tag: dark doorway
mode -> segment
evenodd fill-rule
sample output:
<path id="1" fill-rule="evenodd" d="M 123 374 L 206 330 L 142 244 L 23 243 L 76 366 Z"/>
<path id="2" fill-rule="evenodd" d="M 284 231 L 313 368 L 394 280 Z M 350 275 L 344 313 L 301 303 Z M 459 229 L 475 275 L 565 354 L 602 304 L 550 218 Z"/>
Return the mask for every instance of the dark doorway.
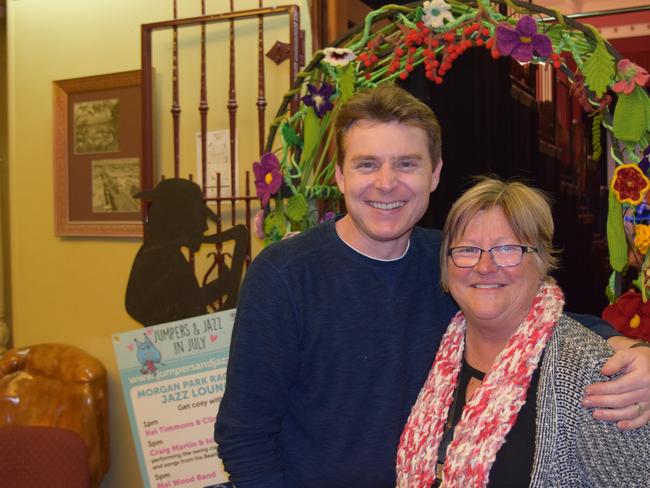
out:
<path id="1" fill-rule="evenodd" d="M 549 193 L 553 199 L 556 230 L 556 247 L 562 250 L 561 267 L 554 275 L 565 292 L 568 310 L 599 315 L 607 303 L 605 288 L 609 272 L 605 237 L 606 201 L 606 174 L 604 161 L 592 162 L 588 156 L 590 121 L 573 102 L 568 92 L 568 83 L 555 75 L 554 101 L 542 104 L 536 100 L 536 74 L 534 66 L 523 67 L 508 59 L 493 60 L 487 50 L 476 48 L 469 50 L 456 61 L 441 86 L 431 83 L 422 73 L 414 72 L 401 84 L 432 107 L 439 118 L 443 131 L 443 167 L 440 186 L 431 196 L 429 209 L 420 224 L 432 228 L 441 228 L 451 205 L 463 190 L 471 184 L 472 176 L 489 173 L 505 178 L 516 176 Z"/>

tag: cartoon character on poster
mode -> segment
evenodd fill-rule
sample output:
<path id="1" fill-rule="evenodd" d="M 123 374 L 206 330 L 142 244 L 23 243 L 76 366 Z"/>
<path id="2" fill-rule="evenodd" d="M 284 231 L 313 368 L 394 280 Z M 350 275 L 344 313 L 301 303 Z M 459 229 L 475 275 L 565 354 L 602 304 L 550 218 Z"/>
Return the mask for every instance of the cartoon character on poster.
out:
<path id="1" fill-rule="evenodd" d="M 156 364 L 161 364 L 162 355 L 160 351 L 145 334 L 144 336 L 144 340 L 140 341 L 136 338 L 134 339 L 137 349 L 136 353 L 138 362 L 142 365 L 141 371 L 142 374 L 151 374 L 155 375 L 158 368 L 157 368 Z"/>

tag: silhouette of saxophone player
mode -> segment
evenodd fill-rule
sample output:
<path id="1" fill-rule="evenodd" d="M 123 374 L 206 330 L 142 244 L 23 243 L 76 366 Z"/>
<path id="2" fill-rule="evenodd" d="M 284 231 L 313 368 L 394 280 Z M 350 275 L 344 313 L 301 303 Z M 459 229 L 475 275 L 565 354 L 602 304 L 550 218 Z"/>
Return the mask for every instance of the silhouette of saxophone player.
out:
<path id="1" fill-rule="evenodd" d="M 245 225 L 238 225 L 220 233 L 206 236 L 208 218 L 218 223 L 219 217 L 205 205 L 200 187 L 192 181 L 178 178 L 164 179 L 152 190 L 140 192 L 135 197 L 150 201 L 149 220 L 144 225 L 144 241 L 134 260 L 127 287 L 125 305 L 130 316 L 145 326 L 149 326 L 209 313 L 207 306 L 225 297 L 221 310 L 236 307 L 249 234 Z M 192 252 L 197 252 L 203 243 L 219 244 L 232 240 L 236 241 L 230 267 L 224 263 L 219 277 L 200 286 L 198 282 L 192 265 L 182 253 L 181 247 L 186 247 Z"/>

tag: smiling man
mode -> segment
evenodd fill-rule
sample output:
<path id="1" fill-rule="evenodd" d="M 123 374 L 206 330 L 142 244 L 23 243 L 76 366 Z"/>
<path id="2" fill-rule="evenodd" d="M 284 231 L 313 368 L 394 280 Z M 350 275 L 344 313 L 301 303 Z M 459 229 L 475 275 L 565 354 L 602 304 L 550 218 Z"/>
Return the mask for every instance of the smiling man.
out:
<path id="1" fill-rule="evenodd" d="M 437 187 L 442 166 L 440 128 L 431 109 L 400 88 L 386 85 L 357 94 L 340 107 L 335 126 L 339 164 L 335 178 L 344 196 L 348 214 L 266 248 L 251 264 L 241 289 L 232 341 L 226 388 L 216 423 L 215 436 L 225 468 L 237 488 L 391 488 L 395 486 L 395 459 L 400 433 L 428 372 L 447 324 L 457 309 L 450 297 L 441 291 L 439 262 L 440 232 L 414 226 L 426 211 L 430 193 Z M 615 397 L 623 407 L 617 420 L 626 419 L 635 402 L 650 400 L 650 360 L 638 348 L 629 354 L 639 360 L 620 389 L 629 393 Z"/>
<path id="2" fill-rule="evenodd" d="M 426 129 L 413 125 L 407 125 L 396 121 L 380 122 L 362 119 L 352 125 L 345 136 L 345 159 L 343 165 L 336 168 L 337 185 L 344 194 L 348 214 L 336 222 L 337 235 L 350 246 L 358 251 L 379 259 L 394 259 L 400 257 L 406 250 L 412 230 L 427 209 L 430 193 L 437 187 L 442 163 L 439 149 L 429 152 Z M 384 144 L 376 143 L 385 140 Z"/>

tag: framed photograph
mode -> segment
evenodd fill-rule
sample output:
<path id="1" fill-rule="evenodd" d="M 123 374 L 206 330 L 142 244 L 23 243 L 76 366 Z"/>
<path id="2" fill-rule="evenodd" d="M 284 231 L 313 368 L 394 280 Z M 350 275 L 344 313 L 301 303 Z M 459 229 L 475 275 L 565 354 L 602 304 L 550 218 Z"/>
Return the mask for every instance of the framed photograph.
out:
<path id="1" fill-rule="evenodd" d="M 142 119 L 141 70 L 58 81 L 54 82 L 54 160 L 55 234 L 60 236 L 142 236 L 142 217 L 140 201 L 133 196 L 142 189 Z"/>

